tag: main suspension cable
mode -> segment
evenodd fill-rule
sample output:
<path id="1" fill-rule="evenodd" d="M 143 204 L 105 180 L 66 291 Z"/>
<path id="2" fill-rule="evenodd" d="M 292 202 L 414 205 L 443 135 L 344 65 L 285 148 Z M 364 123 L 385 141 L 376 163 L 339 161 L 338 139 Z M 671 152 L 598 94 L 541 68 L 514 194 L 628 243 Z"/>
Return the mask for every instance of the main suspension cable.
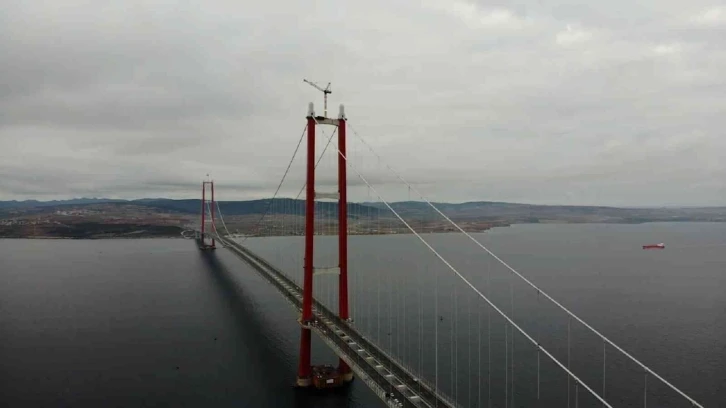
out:
<path id="1" fill-rule="evenodd" d="M 284 173 L 271 200 L 268 203 L 266 210 L 253 228 L 253 231 L 257 229 L 265 217 L 268 213 L 279 192 L 290 169 L 298 152 L 305 135 L 307 128 L 307 123 L 300 137 L 291 159 L 290 160 Z M 242 243 L 246 241 L 250 234 L 246 234 L 242 241 Z"/>
<path id="2" fill-rule="evenodd" d="M 409 183 L 397 172 L 382 160 L 381 156 L 366 142 L 350 124 L 348 124 L 354 135 L 360 139 L 369 149 L 393 174 L 413 191 L 433 209 L 448 222 L 478 246 L 535 290 L 539 291 L 543 296 L 578 322 L 584 326 L 649 373 L 686 399 L 693 405 L 700 408 L 704 407 L 675 386 L 659 375 L 643 363 L 638 360 L 576 315 L 549 295 L 494 253 L 462 228 L 430 201 L 414 186 Z"/>
<path id="3" fill-rule="evenodd" d="M 549 358 L 577 382 L 582 384 L 587 391 L 607 407 L 612 408 L 612 406 L 603 399 L 549 352 L 549 351 L 539 344 L 525 331 L 500 309 L 453 266 L 437 251 L 395 211 L 392 207 L 378 192 L 358 170 L 348 161 L 346 156 L 339 150 L 336 143 L 336 149 L 341 157 L 346 160 L 348 165 L 382 202 L 406 227 L 414 235 L 443 263 L 468 286 L 484 300 L 499 314 L 525 337 L 529 341 L 540 349 Z"/>

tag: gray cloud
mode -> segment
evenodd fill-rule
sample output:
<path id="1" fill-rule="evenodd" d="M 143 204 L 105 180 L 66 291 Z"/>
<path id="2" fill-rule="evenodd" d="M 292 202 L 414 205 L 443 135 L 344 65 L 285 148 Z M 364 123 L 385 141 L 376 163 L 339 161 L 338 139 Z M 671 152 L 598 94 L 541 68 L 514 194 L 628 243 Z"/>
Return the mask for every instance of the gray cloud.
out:
<path id="1" fill-rule="evenodd" d="M 504 200 L 546 203 L 637 205 L 726 205 L 726 140 L 723 136 L 726 80 L 726 9 L 702 0 L 629 2 L 623 0 L 577 5 L 561 0 L 532 3 L 437 0 L 333 3 L 222 1 L 180 5 L 158 0 L 121 2 L 114 6 L 76 1 L 56 4 L 0 1 L 0 189 L 0 199 L 63 198 L 82 196 L 137 197 L 150 196 L 197 197 L 199 183 L 208 172 L 219 184 L 219 194 L 226 199 L 257 198 L 272 195 L 304 127 L 307 102 L 315 101 L 317 113 L 322 113 L 320 94 L 302 82 L 302 78 L 334 83 L 328 115 L 336 116 L 338 103 L 345 102 L 350 125 L 392 166 L 437 201 Z M 349 131 L 349 160 L 388 200 L 409 199 L 408 190 Z M 320 165 L 319 190 L 335 190 L 335 155 L 332 147 Z M 295 196 L 304 183 L 302 154 L 281 189 L 282 194 Z M 370 191 L 351 168 L 349 172 L 352 199 L 369 199 Z"/>

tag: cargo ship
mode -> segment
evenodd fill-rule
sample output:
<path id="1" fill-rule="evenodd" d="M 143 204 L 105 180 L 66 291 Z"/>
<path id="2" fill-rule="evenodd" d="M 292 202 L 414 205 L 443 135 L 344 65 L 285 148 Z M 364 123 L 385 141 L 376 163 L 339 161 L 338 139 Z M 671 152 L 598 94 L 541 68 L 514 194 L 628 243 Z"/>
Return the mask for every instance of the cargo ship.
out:
<path id="1" fill-rule="evenodd" d="M 665 247 L 664 243 L 658 243 L 660 244 L 655 244 L 643 245 L 642 249 L 664 249 Z"/>

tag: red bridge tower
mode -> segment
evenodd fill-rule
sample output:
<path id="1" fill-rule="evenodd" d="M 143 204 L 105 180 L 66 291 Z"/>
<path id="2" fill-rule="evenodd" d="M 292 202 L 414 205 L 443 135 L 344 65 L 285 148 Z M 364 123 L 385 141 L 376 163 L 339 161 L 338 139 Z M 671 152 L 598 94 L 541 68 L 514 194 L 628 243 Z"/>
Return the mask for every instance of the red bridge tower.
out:
<path id="1" fill-rule="evenodd" d="M 202 184 L 201 218 L 200 235 L 197 240 L 200 249 L 207 250 L 216 250 L 215 239 L 210 236 L 211 244 L 207 244 L 206 224 L 207 222 L 211 223 L 211 232 L 216 233 L 215 219 L 214 214 L 215 209 L 214 190 L 214 181 L 203 181 Z M 206 195 L 207 185 L 210 189 L 210 199 L 206 200 Z M 209 209 L 209 219 L 206 219 L 206 210 Z"/>
<path id="2" fill-rule="evenodd" d="M 314 116 L 313 103 L 309 103 L 307 119 L 307 138 L 305 228 L 303 298 L 303 306 L 301 320 L 301 336 L 297 386 L 302 387 L 314 386 L 320 388 L 343 385 L 353 380 L 353 374 L 349 366 L 340 358 L 337 369 L 330 369 L 330 367 L 311 365 L 311 331 L 310 324 L 314 319 L 312 310 L 313 298 L 313 278 L 316 272 L 313 261 L 314 249 L 314 233 L 315 199 L 336 199 L 338 203 L 338 226 L 339 266 L 336 271 L 339 275 L 339 298 L 338 313 L 341 320 L 349 322 L 347 243 L 347 198 L 346 145 L 346 121 L 343 104 L 340 108 L 338 119 L 331 119 L 324 116 Z M 315 192 L 315 132 L 317 124 L 338 126 L 338 193 Z"/>

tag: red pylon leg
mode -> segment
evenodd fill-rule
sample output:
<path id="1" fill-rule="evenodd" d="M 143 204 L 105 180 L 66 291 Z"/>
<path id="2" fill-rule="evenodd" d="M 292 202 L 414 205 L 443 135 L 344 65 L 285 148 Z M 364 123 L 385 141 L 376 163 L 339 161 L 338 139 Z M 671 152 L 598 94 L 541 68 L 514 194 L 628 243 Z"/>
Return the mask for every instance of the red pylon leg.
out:
<path id="1" fill-rule="evenodd" d="M 214 186 L 214 182 L 210 180 L 209 184 L 210 184 L 211 195 L 210 210 L 210 214 L 212 226 L 213 231 L 216 233 L 215 214 L 215 205 Z M 212 237 L 211 244 L 211 248 L 215 250 L 216 246 L 215 239 L 213 238 Z"/>
<path id="2" fill-rule="evenodd" d="M 300 387 L 307 387 L 312 384 L 311 371 L 311 330 L 307 328 L 301 328 L 300 354 L 299 359 L 298 373 L 296 385 Z"/>
<path id="3" fill-rule="evenodd" d="M 202 192 L 201 213 L 201 223 L 200 230 L 202 242 L 202 244 L 204 243 L 205 225 L 205 212 L 206 190 L 206 186 L 205 182 L 202 182 Z"/>
<path id="4" fill-rule="evenodd" d="M 342 105 L 341 106 L 338 121 L 338 179 L 339 195 L 338 210 L 339 260 L 339 267 L 340 271 L 339 282 L 339 317 L 344 321 L 349 320 L 348 277 L 348 238 L 347 215 L 347 162 L 346 139 L 346 122 Z M 351 381 L 353 377 L 352 371 L 344 360 L 339 359 L 338 371 L 342 374 L 344 381 Z"/>
<path id="5" fill-rule="evenodd" d="M 303 298 L 301 324 L 306 325 L 312 320 L 313 280 L 313 255 L 314 233 L 314 220 L 315 176 L 314 172 L 315 166 L 315 122 L 311 105 L 307 119 L 308 123 L 307 145 L 306 178 L 305 231 Z M 309 328 L 303 327 L 301 333 L 300 351 L 297 386 L 311 386 L 311 333 Z"/>

